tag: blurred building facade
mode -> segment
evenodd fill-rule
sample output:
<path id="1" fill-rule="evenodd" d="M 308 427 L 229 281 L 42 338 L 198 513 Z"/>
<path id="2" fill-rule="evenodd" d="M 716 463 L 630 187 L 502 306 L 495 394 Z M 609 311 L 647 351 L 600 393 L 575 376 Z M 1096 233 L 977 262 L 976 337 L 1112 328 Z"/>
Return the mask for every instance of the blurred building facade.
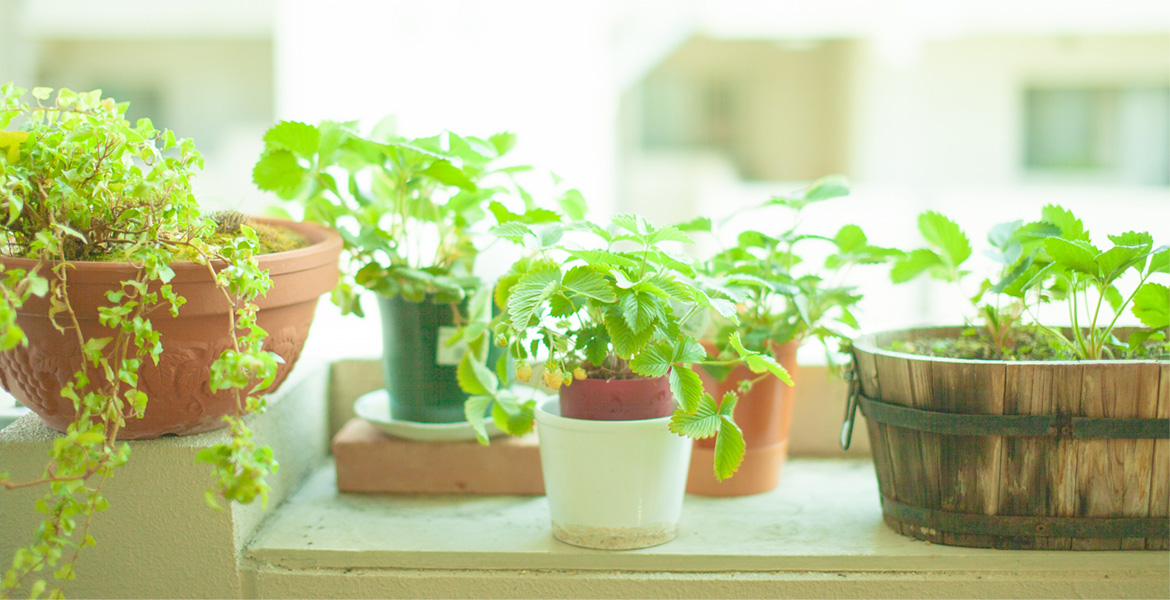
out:
<path id="1" fill-rule="evenodd" d="M 1170 215 L 1170 9 L 1164 1 L 1127 0 L 1110 3 L 1027 1 L 828 0 L 824 2 L 604 1 L 566 5 L 528 0 L 403 2 L 282 0 L 90 3 L 79 0 L 0 0 L 0 80 L 105 91 L 132 102 L 132 110 L 197 141 L 208 162 L 196 188 L 209 206 L 261 210 L 272 201 L 253 189 L 249 177 L 265 129 L 277 119 L 360 119 L 369 126 L 392 113 L 404 135 L 428 134 L 442 128 L 484 135 L 504 128 L 520 134 L 519 158 L 553 170 L 584 190 L 596 215 L 635 209 L 658 222 L 681 221 L 695 214 L 722 214 L 827 173 L 844 173 L 856 183 L 854 196 L 809 217 L 811 225 L 831 229 L 857 221 L 880 243 L 915 244 L 914 214 L 930 207 L 954 217 L 978 238 L 994 222 L 1036 216 L 1043 203 L 1059 202 L 1092 220 L 1098 236 L 1148 222 L 1164 240 Z M 912 304 L 903 301 L 907 291 L 874 288 L 870 311 L 878 325 L 956 319 L 960 309 L 920 293 Z"/>

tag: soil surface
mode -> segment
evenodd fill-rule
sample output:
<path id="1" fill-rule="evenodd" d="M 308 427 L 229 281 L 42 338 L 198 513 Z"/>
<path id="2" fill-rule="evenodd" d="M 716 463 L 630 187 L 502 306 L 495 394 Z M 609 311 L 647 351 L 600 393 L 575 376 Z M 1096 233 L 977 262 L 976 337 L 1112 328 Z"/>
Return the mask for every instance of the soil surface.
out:
<path id="1" fill-rule="evenodd" d="M 910 341 L 894 341 L 886 349 L 917 355 L 948 358 L 982 360 L 1028 361 L 1078 360 L 1073 352 L 1051 334 L 1039 328 L 1021 328 L 1007 348 L 1000 348 L 975 328 L 968 328 L 960 338 L 927 338 Z M 1170 360 L 1170 345 L 1166 342 L 1149 342 L 1130 356 L 1125 345 L 1115 347 L 1111 359 Z"/>

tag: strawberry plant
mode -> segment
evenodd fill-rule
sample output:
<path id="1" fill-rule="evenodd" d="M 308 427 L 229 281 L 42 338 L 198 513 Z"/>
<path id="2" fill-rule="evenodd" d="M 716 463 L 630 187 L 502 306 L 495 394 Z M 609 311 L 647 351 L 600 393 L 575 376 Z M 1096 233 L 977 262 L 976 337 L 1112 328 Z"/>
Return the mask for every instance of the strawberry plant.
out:
<path id="1" fill-rule="evenodd" d="M 743 458 L 743 437 L 733 418 L 736 397 L 733 392 L 717 404 L 690 366 L 696 364 L 719 366 L 746 362 L 754 372 L 778 377 L 790 383 L 787 372 L 769 356 L 745 349 L 737 333 L 731 333 L 727 342 L 737 353 L 736 357 L 714 362 L 686 328 L 712 310 L 735 323 L 736 308 L 717 279 L 700 276 L 696 260 L 674 250 L 675 245 L 693 243 L 689 235 L 677 226 L 656 228 L 638 215 L 616 215 L 609 229 L 587 222 L 533 226 L 515 221 L 494 228 L 495 235 L 526 246 L 533 254 L 517 261 L 495 286 L 493 299 L 500 312 L 487 323 L 470 324 L 462 334 L 467 338 L 490 338 L 516 361 L 499 360 L 493 373 L 469 352 L 459 366 L 460 383 L 470 395 L 465 413 L 485 444 L 484 415 L 487 410 L 498 427 L 515 435 L 531 429 L 535 401 L 522 399 L 511 383 L 535 378 L 537 368 L 543 383 L 554 390 L 582 379 L 622 379 L 668 377 L 677 407 L 670 424 L 671 431 L 693 438 L 716 437 L 715 473 L 720 480 L 732 475 Z"/>
<path id="2" fill-rule="evenodd" d="M 727 342 L 736 331 L 746 347 L 763 352 L 789 342 L 800 343 L 812 337 L 820 339 L 832 364 L 831 341 L 846 340 L 848 331 L 856 331 L 858 325 L 853 310 L 863 296 L 847 283 L 850 272 L 856 266 L 886 263 L 901 256 L 901 251 L 872 245 L 861 227 L 851 224 L 843 226 L 832 237 L 804 231 L 804 212 L 806 208 L 850 193 L 847 181 L 839 176 L 828 176 L 815 181 L 805 188 L 788 194 L 773 197 L 764 203 L 723 219 L 724 224 L 743 212 L 771 215 L 777 211 L 785 211 L 787 227 L 778 232 L 772 231 L 745 230 L 738 234 L 735 245 L 722 249 L 705 264 L 704 274 L 726 280 L 725 290 L 738 305 L 738 323 L 724 322 L 717 337 L 722 357 L 734 354 Z M 828 252 L 822 262 L 813 262 L 812 255 Z"/>
<path id="3" fill-rule="evenodd" d="M 1040 220 L 1033 222 L 1014 221 L 995 226 L 987 235 L 991 248 L 986 254 L 998 264 L 992 275 L 983 279 L 970 299 L 979 316 L 983 335 L 1005 355 L 1011 355 L 1022 333 L 1032 331 L 1023 327 L 1026 317 L 1059 354 L 1086 360 L 1165 355 L 1170 306 L 1166 285 L 1152 280 L 1170 274 L 1170 246 L 1156 246 L 1150 233 L 1133 231 L 1107 236 L 1111 246 L 1103 249 L 1094 244 L 1083 222 L 1066 209 L 1053 205 L 1043 207 Z M 929 247 L 914 250 L 893 265 L 891 276 L 895 282 L 908 281 L 923 274 L 958 285 L 971 274 L 965 268 L 972 253 L 969 240 L 957 224 L 937 212 L 926 212 L 919 216 L 918 226 Z M 1041 307 L 1052 302 L 1063 303 L 1070 324 L 1067 329 L 1051 326 L 1039 317 Z M 1113 332 L 1127 308 L 1144 325 L 1122 342 Z"/>
<path id="4" fill-rule="evenodd" d="M 515 182 L 517 174 L 530 170 L 526 166 L 500 165 L 516 142 L 514 134 L 500 133 L 487 138 L 467 137 L 448 132 L 428 137 L 409 139 L 375 130 L 371 135 L 362 135 L 354 122 L 325 121 L 315 126 L 287 120 L 272 127 L 264 136 L 265 151 L 253 169 L 253 182 L 261 189 L 275 193 L 299 213 L 293 216 L 338 230 L 344 241 L 345 267 L 332 299 L 346 313 L 364 314 L 356 291 L 364 287 L 386 298 L 401 297 L 416 303 L 433 294 L 438 304 L 459 302 L 480 283 L 473 272 L 479 249 L 475 241 L 486 233 L 489 221 L 537 224 L 560 220 L 558 213 L 537 207 L 530 194 Z M 585 208 L 576 190 L 565 191 L 559 199 L 563 210 L 580 218 Z"/>

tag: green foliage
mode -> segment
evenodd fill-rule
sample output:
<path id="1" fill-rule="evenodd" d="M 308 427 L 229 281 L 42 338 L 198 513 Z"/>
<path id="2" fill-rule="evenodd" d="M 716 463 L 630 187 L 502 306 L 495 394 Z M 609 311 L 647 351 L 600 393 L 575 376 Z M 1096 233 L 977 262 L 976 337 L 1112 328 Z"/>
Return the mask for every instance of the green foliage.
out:
<path id="1" fill-rule="evenodd" d="M 531 361 L 541 360 L 543 383 L 554 390 L 584 378 L 625 379 L 667 376 L 682 415 L 693 415 L 702 408 L 703 384 L 689 366 L 708 362 L 705 350 L 687 331 L 690 321 L 716 309 L 735 321 L 734 305 L 726 296 L 724 283 L 715 277 L 700 277 L 697 260 L 674 252 L 670 245 L 692 243 L 684 229 L 702 231 L 709 223 L 693 222 L 682 227 L 656 227 L 638 215 L 625 214 L 614 217 L 609 228 L 586 222 L 519 226 L 508 222 L 493 229 L 498 236 L 524 245 L 535 255 L 518 260 L 498 282 L 493 296 L 500 312 L 489 324 L 495 340 L 518 363 L 514 371 L 500 370 L 504 382 L 484 377 L 470 357 L 460 365 L 460 386 L 473 397 L 467 402 L 467 415 L 481 435 L 482 411 L 490 405 L 493 419 L 501 429 L 516 434 L 531 428 L 532 407 L 518 403 L 507 385 L 516 379 L 527 381 L 534 375 Z M 720 479 L 730 476 L 743 458 L 742 436 L 732 420 L 733 400 L 719 417 L 727 422 L 706 435 L 727 435 L 727 442 L 717 443 L 716 474 Z M 743 354 L 723 363 L 756 365 L 766 372 L 788 376 L 772 359 L 745 349 Z M 690 427 L 676 431 L 687 434 L 696 430 Z"/>
<path id="2" fill-rule="evenodd" d="M 355 123 L 326 121 L 316 125 L 286 121 L 273 126 L 264 136 L 265 150 L 253 169 L 253 181 L 258 187 L 294 204 L 304 220 L 322 224 L 339 231 L 345 244 L 342 277 L 332 297 L 345 313 L 363 314 L 357 290 L 364 287 L 386 297 L 400 296 L 416 303 L 431 295 L 439 302 L 458 302 L 480 283 L 474 276 L 474 264 L 480 248 L 477 244 L 492 220 L 520 236 L 533 224 L 560 220 L 557 213 L 537 207 L 530 194 L 519 185 L 515 176 L 529 167 L 499 166 L 515 143 L 515 136 L 504 132 L 485 139 L 446 132 L 438 136 L 410 139 L 376 132 L 367 136 L 360 134 Z M 567 190 L 557 199 L 569 215 L 583 212 L 584 204 L 576 190 Z"/>
<path id="3" fill-rule="evenodd" d="M 180 250 L 207 266 L 228 302 L 236 308 L 227 333 L 234 343 L 211 367 L 211 389 L 234 391 L 240 415 L 263 406 L 254 394 L 274 378 L 278 357 L 261 349 L 265 333 L 255 325 L 256 300 L 272 283 L 256 264 L 257 237 L 250 227 L 240 224 L 233 239 L 220 247 L 207 244 L 218 224 L 202 216 L 189 183 L 203 162 L 192 141 L 155 128 L 148 118 L 131 125 L 124 117 L 127 106 L 93 92 L 54 91 L 44 87 L 32 90 L 33 103 L 25 101 L 26 91 L 10 83 L 0 87 L 0 230 L 6 255 L 36 260 L 32 270 L 3 267 L 3 284 L 0 288 L 0 351 L 28 344 L 16 321 L 17 312 L 32 296 L 49 298 L 51 320 L 61 333 L 76 337 L 79 350 L 91 369 L 80 369 L 60 392 L 74 404 L 78 416 L 54 443 L 42 478 L 26 482 L 0 481 L 7 488 L 42 486 L 48 489 L 35 507 L 47 517 L 28 545 L 17 550 L 0 583 L 0 596 L 6 597 L 27 586 L 29 596 L 60 595 L 60 588 L 50 590 L 42 574 L 50 572 L 61 582 L 74 579 L 78 551 L 96 542 L 88 533 L 91 517 L 109 506 L 102 493 L 102 482 L 129 458 L 130 447 L 117 439 L 128 415 L 142 416 L 149 408 L 149 397 L 139 386 L 138 370 L 144 361 L 158 362 L 163 346 L 150 318 L 161 309 L 176 315 L 185 301 L 168 285 L 175 274 L 168 265 Z M 215 467 L 210 496 L 245 502 L 266 494 L 265 475 L 277 467 L 268 448 L 257 448 L 240 419 L 231 419 L 232 442 L 208 451 Z M 76 325 L 78 318 L 68 300 L 70 261 L 120 260 L 139 266 L 135 277 L 122 281 L 121 290 L 107 294 L 108 305 L 99 307 L 99 321 L 113 332 L 109 337 L 87 338 Z"/>
<path id="4" fill-rule="evenodd" d="M 786 212 L 788 229 L 766 231 L 746 230 L 739 234 L 734 245 L 719 252 L 705 265 L 704 272 L 708 277 L 724 279 L 727 283 L 722 292 L 739 305 L 737 324 L 725 320 L 718 335 L 720 357 L 743 357 L 727 344 L 734 338 L 755 351 L 767 353 L 777 346 L 790 342 L 799 343 L 811 337 L 819 338 L 831 359 L 831 345 L 858 327 L 853 309 L 863 296 L 847 282 L 849 274 L 854 267 L 884 263 L 902 256 L 900 251 L 871 244 L 862 228 L 856 225 L 845 225 L 832 236 L 812 234 L 803 231 L 803 212 L 808 206 L 850 194 L 848 182 L 841 176 L 828 176 L 814 182 L 804 189 L 773 198 L 759 206 L 748 209 L 754 213 L 781 208 Z M 822 262 L 814 262 L 811 258 L 817 251 L 828 254 Z"/>
<path id="5" fill-rule="evenodd" d="M 1156 247 L 1150 233 L 1133 231 L 1108 236 L 1111 246 L 1103 250 L 1094 245 L 1083 221 L 1061 206 L 1049 205 L 1042 208 L 1040 220 L 1025 224 L 1020 220 L 997 225 L 989 232 L 988 241 L 992 247 L 985 254 L 997 263 L 999 269 L 980 283 L 978 293 L 970 297 L 981 323 L 983 335 L 1006 354 L 1018 336 L 1025 313 L 1065 351 L 1083 360 L 1143 355 L 1142 344 L 1148 340 L 1166 340 L 1169 325 L 1167 287 L 1150 280 L 1153 276 L 1167 274 L 1170 251 L 1167 246 Z M 919 216 L 919 228 L 930 247 L 913 251 L 892 266 L 891 277 L 895 282 L 909 281 L 922 273 L 958 285 L 969 273 L 958 268 L 971 253 L 966 236 L 954 222 L 932 211 Z M 1042 323 L 1037 315 L 1040 306 L 1056 301 L 1063 301 L 1071 326 L 1066 332 Z M 1132 334 L 1126 345 L 1113 336 L 1113 330 L 1127 307 L 1147 327 Z M 1123 295 L 1123 285 L 1132 291 Z"/>

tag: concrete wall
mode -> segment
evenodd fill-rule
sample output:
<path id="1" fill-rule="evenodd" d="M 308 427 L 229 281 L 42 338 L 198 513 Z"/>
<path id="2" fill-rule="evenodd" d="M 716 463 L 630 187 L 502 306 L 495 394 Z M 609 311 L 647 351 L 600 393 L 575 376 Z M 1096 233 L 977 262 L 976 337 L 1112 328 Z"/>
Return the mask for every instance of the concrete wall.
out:
<path id="1" fill-rule="evenodd" d="M 266 414 L 248 417 L 258 443 L 271 445 L 281 468 L 267 480 L 273 489 L 267 510 L 259 502 L 246 506 L 234 505 L 220 513 L 206 506 L 202 492 L 210 486 L 210 466 L 194 464 L 199 450 L 229 439 L 223 430 L 198 435 L 131 442 L 131 460 L 102 485 L 111 509 L 95 515 L 90 532 L 97 540 L 97 545 L 82 552 L 75 569 L 78 579 L 65 585 L 66 596 L 98 598 L 240 597 L 244 594 L 238 565 L 240 552 L 266 516 L 278 506 L 323 459 L 327 450 L 325 403 L 328 369 L 322 364 L 301 363 L 273 398 Z M 18 481 L 37 477 L 44 468 L 51 442 L 59 435 L 44 426 L 35 415 L 27 415 L 0 432 L 0 466 Z M 0 569 L 6 570 L 16 548 L 29 542 L 42 516 L 32 506 L 44 489 L 33 488 L 0 493 Z"/>

